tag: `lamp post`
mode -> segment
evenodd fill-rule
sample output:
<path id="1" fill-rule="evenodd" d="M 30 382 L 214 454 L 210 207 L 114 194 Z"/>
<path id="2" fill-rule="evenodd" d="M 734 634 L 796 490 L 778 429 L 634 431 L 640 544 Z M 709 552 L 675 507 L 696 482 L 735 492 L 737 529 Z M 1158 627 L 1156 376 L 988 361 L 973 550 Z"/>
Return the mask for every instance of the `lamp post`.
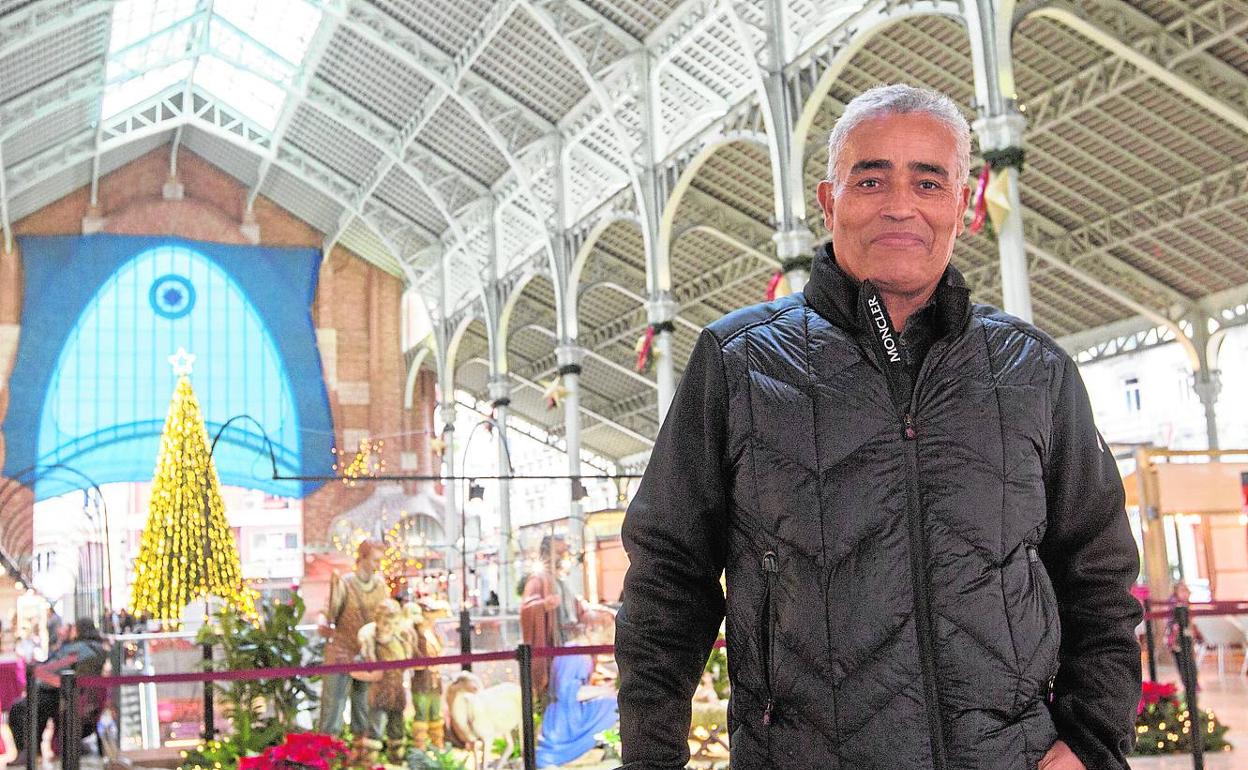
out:
<path id="1" fill-rule="evenodd" d="M 466 557 L 467 547 L 467 532 L 466 523 L 467 499 L 460 503 L 461 525 L 460 532 L 461 578 L 461 601 L 459 619 L 459 630 L 461 654 L 471 654 L 472 648 L 470 611 L 467 603 L 468 595 L 468 574 Z M 472 667 L 471 662 L 465 662 L 462 667 L 464 671 L 471 671 Z M 471 431 L 468 439 L 471 440 Z"/>
<path id="2" fill-rule="evenodd" d="M 32 491 L 35 480 L 59 472 L 71 474 L 86 486 L 79 487 L 84 494 L 83 511 L 84 517 L 94 530 L 91 535 L 102 540 L 104 561 L 99 586 L 101 597 L 107 596 L 110 604 L 111 598 L 112 572 L 107 503 L 99 486 L 92 478 L 76 468 L 59 463 L 51 465 L 33 468 L 35 478 L 30 482 Z M 99 620 L 102 624 L 104 620 L 101 606 Z"/>
<path id="3" fill-rule="evenodd" d="M 482 500 L 484 495 L 484 488 L 472 478 L 464 477 L 467 488 L 465 498 L 460 505 L 461 604 L 459 619 L 459 629 L 461 654 L 471 654 L 471 617 L 468 605 L 468 581 L 469 573 L 467 559 L 467 505 L 470 500 Z M 512 474 L 510 455 L 504 432 L 495 420 L 487 416 L 476 423 L 469 432 L 463 448 L 465 458 L 467 458 L 467 451 L 478 429 L 484 425 L 490 425 L 496 428 L 499 439 L 503 444 L 507 456 L 508 476 Z M 471 670 L 471 664 L 467 663 L 463 665 L 463 670 Z"/>
<path id="4" fill-rule="evenodd" d="M 208 586 L 210 544 L 209 537 L 209 498 L 205 495 L 202 508 L 203 519 L 202 565 L 204 586 L 204 625 L 211 623 Z M 204 740 L 212 740 L 215 736 L 215 705 L 212 683 L 205 681 L 204 685 L 203 700 L 203 730 L 201 735 Z M 261 424 L 253 417 L 247 414 L 240 414 L 232 417 L 222 424 L 215 434 L 211 442 L 208 461 L 211 466 L 217 443 L 228 427 L 237 420 L 248 420 L 258 427 L 267 447 L 270 457 L 274 459 L 274 450 L 266 432 Z M 202 649 L 202 659 L 207 667 L 213 663 L 213 646 L 207 642 Z"/>

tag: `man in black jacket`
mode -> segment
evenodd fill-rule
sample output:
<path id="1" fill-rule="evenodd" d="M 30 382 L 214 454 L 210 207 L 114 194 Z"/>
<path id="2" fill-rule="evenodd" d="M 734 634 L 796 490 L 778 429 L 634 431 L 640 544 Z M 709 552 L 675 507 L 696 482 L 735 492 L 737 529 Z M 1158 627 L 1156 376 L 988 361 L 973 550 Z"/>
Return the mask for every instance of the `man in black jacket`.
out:
<path id="1" fill-rule="evenodd" d="M 848 105 L 830 138 L 829 174 L 817 192 L 833 242 L 818 252 L 804 293 L 730 314 L 703 330 L 622 529 L 631 562 L 616 627 L 624 770 L 673 770 L 686 766 L 691 697 L 725 614 L 732 693 L 729 724 L 732 770 L 987 770 L 1113 770 L 1126 767 L 1140 685 L 1139 655 L 1133 632 L 1141 609 L 1128 590 L 1139 570 L 1115 461 L 1098 434 L 1076 365 L 1046 334 L 998 309 L 970 303 L 966 283 L 949 262 L 968 204 L 969 127 L 947 97 L 902 85 L 868 90 Z"/>

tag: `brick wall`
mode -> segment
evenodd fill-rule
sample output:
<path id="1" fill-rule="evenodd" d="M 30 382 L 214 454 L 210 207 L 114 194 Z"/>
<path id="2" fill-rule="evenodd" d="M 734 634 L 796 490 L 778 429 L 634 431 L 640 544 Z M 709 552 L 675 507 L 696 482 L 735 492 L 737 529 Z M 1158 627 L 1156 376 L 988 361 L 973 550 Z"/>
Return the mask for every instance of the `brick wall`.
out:
<path id="1" fill-rule="evenodd" d="M 388 467 L 399 470 L 401 452 L 418 453 L 420 471 L 430 469 L 426 436 L 400 436 L 413 428 L 423 429 L 432 408 L 432 379 L 422 376 L 413 410 L 403 411 L 404 364 L 400 348 L 400 299 L 403 287 L 399 279 L 372 266 L 339 245 L 322 266 L 313 312 L 339 447 L 345 435 L 387 436 L 385 454 Z M 183 147 L 179 152 L 176 174 L 184 192 L 180 200 L 165 200 L 162 190 L 169 177 L 169 148 L 165 145 L 100 179 L 98 210 L 89 210 L 89 189 L 84 187 L 15 223 L 16 234 L 80 234 L 85 216 L 103 218 L 102 232 L 150 235 L 175 235 L 192 239 L 240 244 L 248 242 L 241 230 L 248 188 Z M 7 382 L 15 353 L 21 298 L 20 253 L 0 254 L 0 420 L 8 405 Z M 304 501 L 304 540 L 314 550 L 326 544 L 326 530 L 335 515 L 361 502 L 371 491 L 365 486 L 352 489 L 340 483 L 330 483 Z M 262 196 L 255 201 L 254 216 L 263 246 L 322 247 L 324 235 Z M 29 498 L 23 515 L 7 527 L 5 541 L 28 555 L 32 546 Z M 3 440 L 0 436 L 0 464 L 4 456 Z"/>

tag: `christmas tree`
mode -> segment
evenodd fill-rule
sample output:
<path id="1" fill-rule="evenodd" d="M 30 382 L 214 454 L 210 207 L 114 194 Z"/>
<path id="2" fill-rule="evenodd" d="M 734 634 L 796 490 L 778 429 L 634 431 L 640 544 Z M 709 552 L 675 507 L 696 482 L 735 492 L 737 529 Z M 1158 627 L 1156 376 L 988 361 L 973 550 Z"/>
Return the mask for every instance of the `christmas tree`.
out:
<path id="1" fill-rule="evenodd" d="M 219 597 L 248 617 L 255 617 L 255 594 L 243 584 L 239 555 L 226 518 L 217 473 L 210 455 L 206 428 L 189 377 L 194 357 L 181 348 L 169 359 L 178 378 L 164 427 L 151 492 L 148 520 L 142 536 L 132 595 L 132 609 L 136 614 L 143 613 L 177 628 L 184 609 L 193 601 L 208 594 Z"/>

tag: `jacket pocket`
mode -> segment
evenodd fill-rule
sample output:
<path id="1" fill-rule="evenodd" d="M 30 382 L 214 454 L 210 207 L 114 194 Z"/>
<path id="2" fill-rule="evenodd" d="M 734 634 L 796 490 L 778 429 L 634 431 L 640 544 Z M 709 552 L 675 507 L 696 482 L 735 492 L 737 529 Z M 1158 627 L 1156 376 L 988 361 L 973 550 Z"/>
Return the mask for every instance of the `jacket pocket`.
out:
<path id="1" fill-rule="evenodd" d="M 1050 643 L 1052 651 L 1046 670 L 1046 681 L 1043 685 L 1041 694 L 1046 702 L 1050 700 L 1059 662 L 1059 654 L 1061 634 L 1061 620 L 1056 595 L 1047 571 L 1039 555 L 1037 547 L 1027 543 L 1026 548 L 1031 577 L 1040 601 L 1044 608 L 1046 619 L 1053 629 Z"/>
<path id="2" fill-rule="evenodd" d="M 764 576 L 764 595 L 759 625 L 762 631 L 762 643 L 760 647 L 762 670 L 766 699 L 763 715 L 763 725 L 771 725 L 774 706 L 774 696 L 775 626 L 775 583 L 778 577 L 779 569 L 778 558 L 775 552 L 768 550 L 763 556 L 762 565 Z"/>

